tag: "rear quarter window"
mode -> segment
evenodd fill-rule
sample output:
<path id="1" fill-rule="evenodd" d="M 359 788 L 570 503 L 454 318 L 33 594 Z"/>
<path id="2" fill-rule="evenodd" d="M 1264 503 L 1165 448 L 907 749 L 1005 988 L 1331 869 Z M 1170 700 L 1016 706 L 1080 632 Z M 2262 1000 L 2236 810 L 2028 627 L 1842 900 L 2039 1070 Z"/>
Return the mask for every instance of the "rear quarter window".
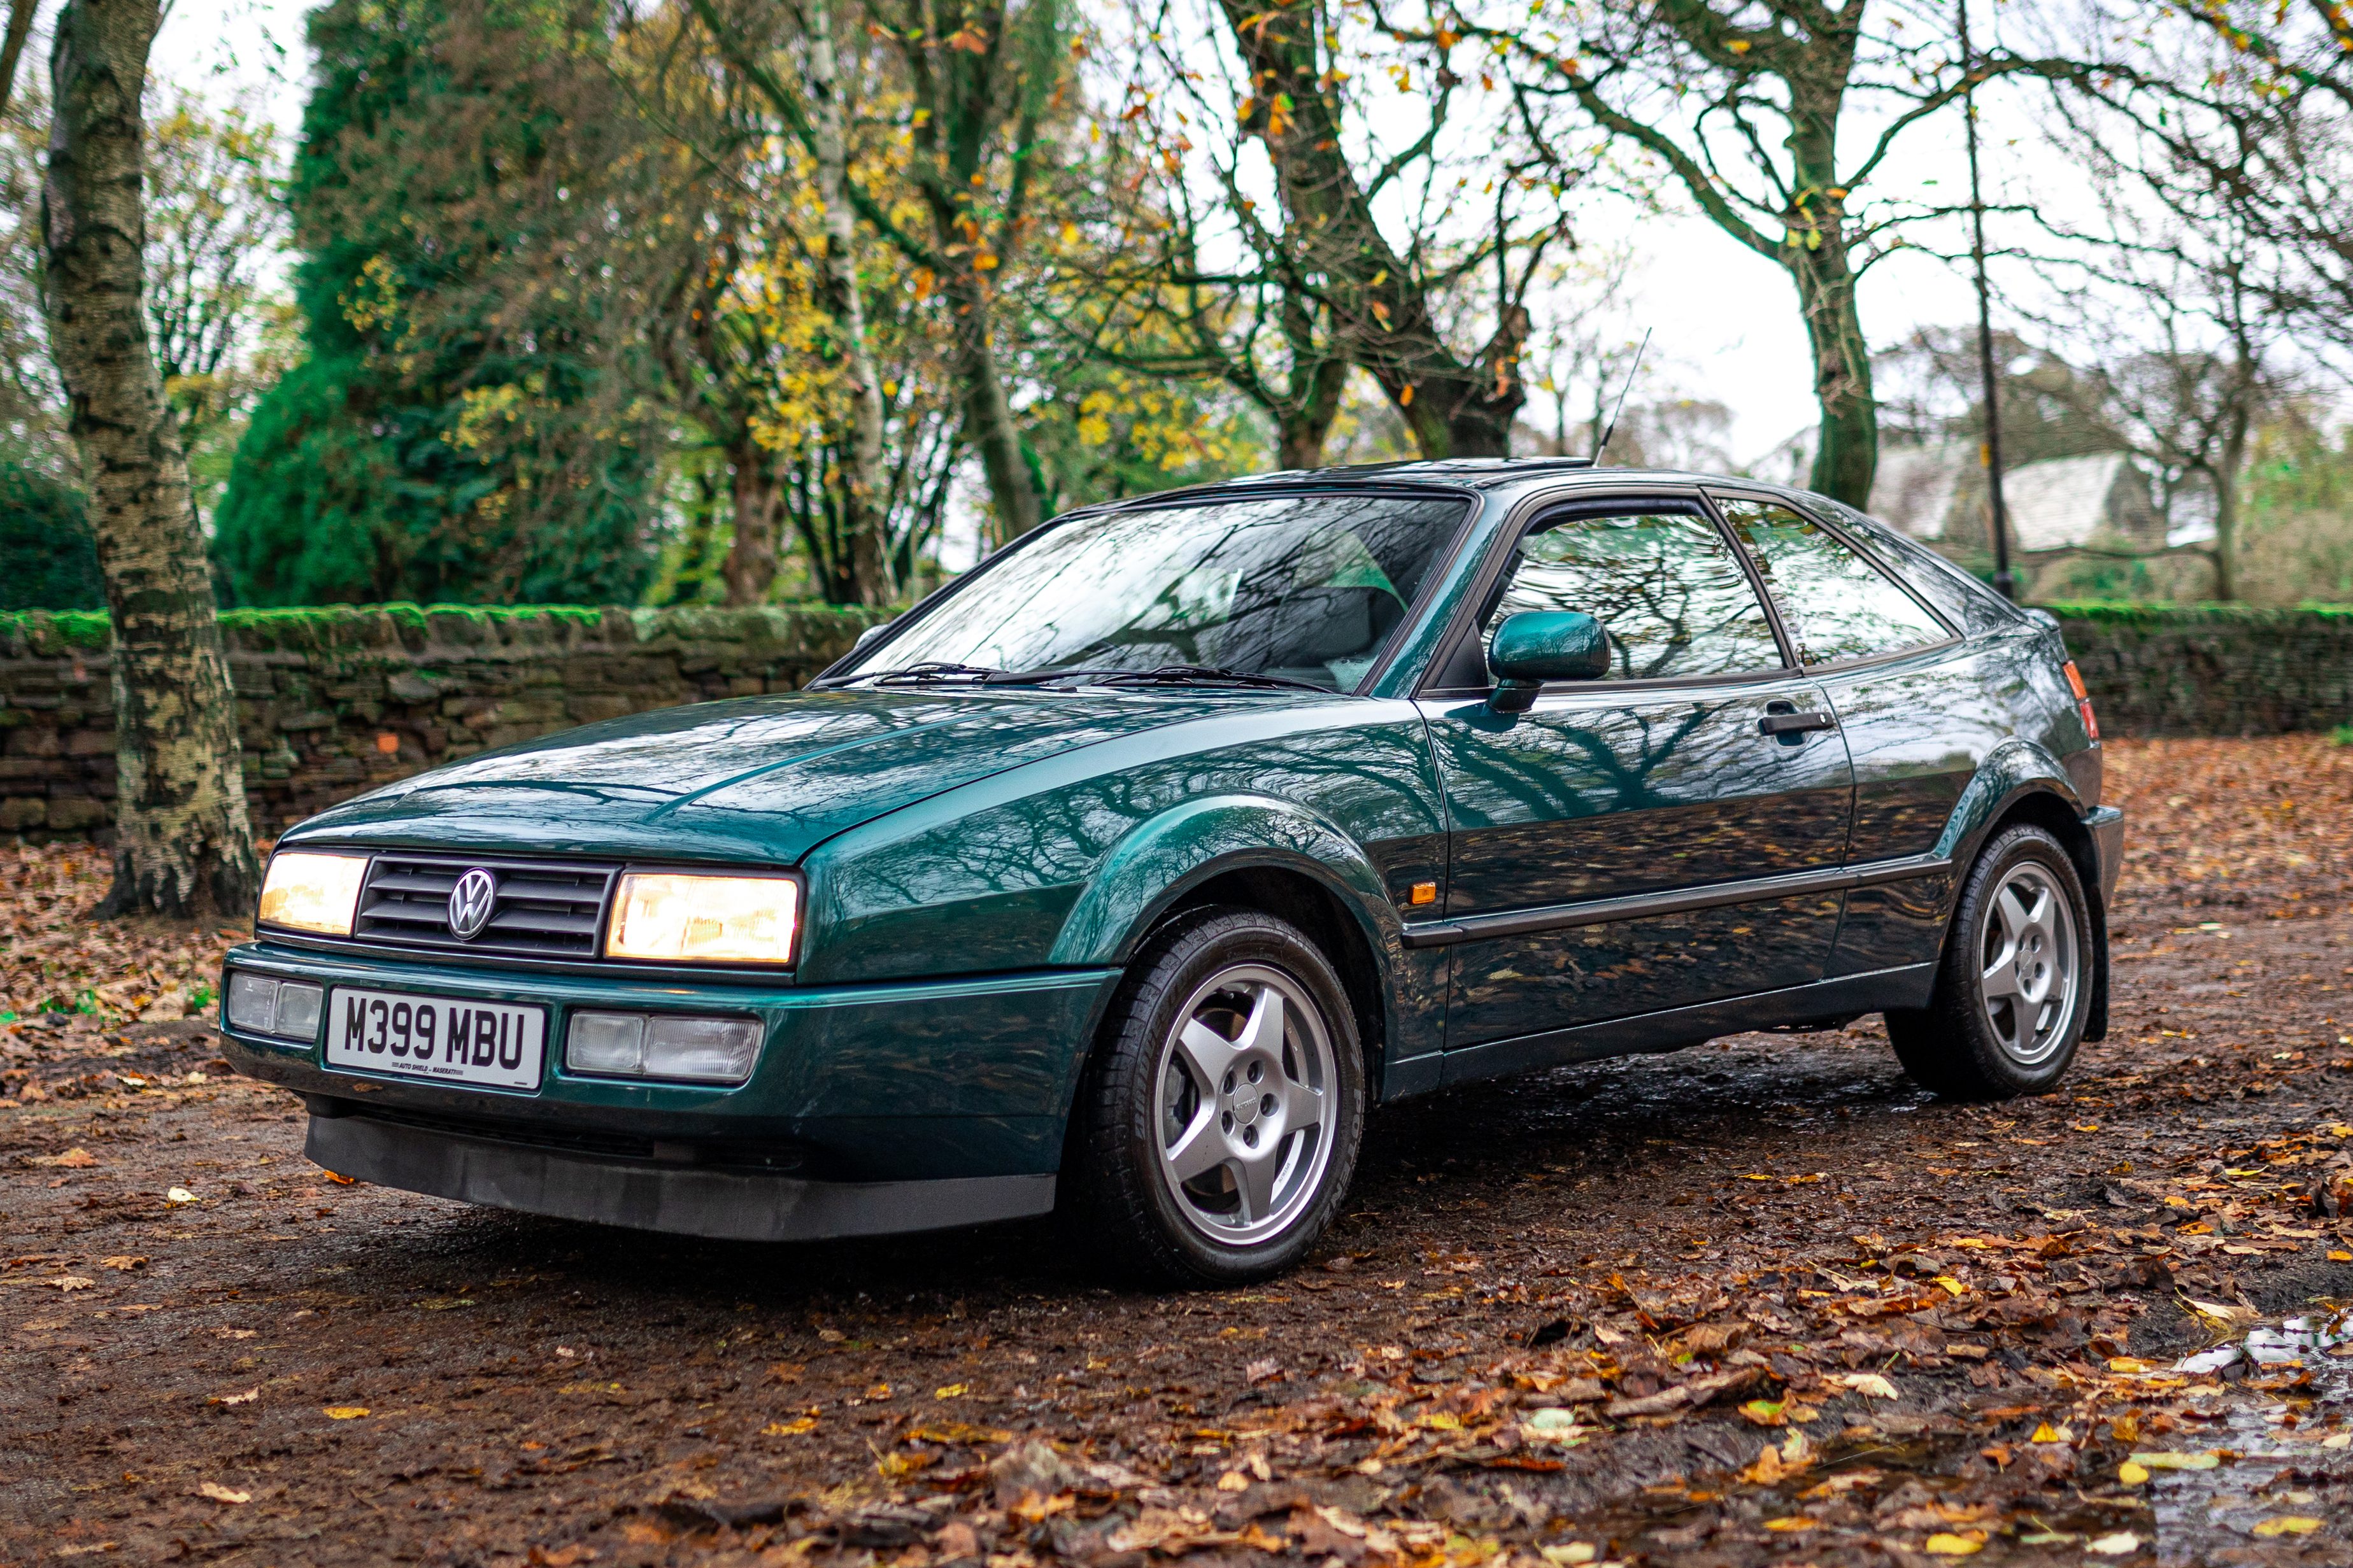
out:
<path id="1" fill-rule="evenodd" d="M 1847 530 L 1862 547 L 1971 635 L 2014 627 L 2022 614 L 1989 586 L 1928 547 L 1853 508 L 1810 494 L 1805 500 Z"/>

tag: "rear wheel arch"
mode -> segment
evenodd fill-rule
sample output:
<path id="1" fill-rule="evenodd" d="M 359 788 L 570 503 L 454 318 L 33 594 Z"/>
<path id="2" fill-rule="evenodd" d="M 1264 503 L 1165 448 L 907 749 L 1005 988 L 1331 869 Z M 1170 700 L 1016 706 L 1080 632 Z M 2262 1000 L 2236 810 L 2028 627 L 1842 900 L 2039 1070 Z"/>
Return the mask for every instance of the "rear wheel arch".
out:
<path id="1" fill-rule="evenodd" d="M 1895 1053 L 1914 1080 L 1939 1094 L 1982 1100 L 2052 1092 L 2063 1078 L 2086 1034 L 2091 1001 L 2084 960 L 2092 954 L 2092 903 L 2065 844 L 2031 817 L 2005 816 L 1960 873 L 1953 922 L 1937 963 L 1936 987 L 1922 1007 L 1887 1010 L 1885 1022 Z"/>

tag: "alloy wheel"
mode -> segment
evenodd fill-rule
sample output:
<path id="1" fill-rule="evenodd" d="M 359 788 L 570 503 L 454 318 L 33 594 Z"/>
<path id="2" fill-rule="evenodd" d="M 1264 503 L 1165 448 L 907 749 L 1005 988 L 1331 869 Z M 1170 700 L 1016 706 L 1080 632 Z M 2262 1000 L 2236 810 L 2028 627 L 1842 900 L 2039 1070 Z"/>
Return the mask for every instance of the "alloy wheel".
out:
<path id="1" fill-rule="evenodd" d="M 1979 1002 L 1994 1038 L 2006 1056 L 2021 1067 L 2037 1067 L 2063 1046 L 2080 984 L 2079 945 L 2068 898 L 2046 868 L 2028 860 L 2005 870 L 1990 904 L 1980 951 Z"/>
<path id="2" fill-rule="evenodd" d="M 1333 1147 L 1331 1122 L 1336 1078 L 1330 1029 L 1308 991 L 1292 976 L 1270 965 L 1245 963 L 1221 969 L 1197 986 L 1159 1052 L 1156 1140 L 1159 1170 L 1181 1214 L 1198 1233 L 1226 1247 L 1254 1246 L 1282 1233 L 1314 1203 Z"/>

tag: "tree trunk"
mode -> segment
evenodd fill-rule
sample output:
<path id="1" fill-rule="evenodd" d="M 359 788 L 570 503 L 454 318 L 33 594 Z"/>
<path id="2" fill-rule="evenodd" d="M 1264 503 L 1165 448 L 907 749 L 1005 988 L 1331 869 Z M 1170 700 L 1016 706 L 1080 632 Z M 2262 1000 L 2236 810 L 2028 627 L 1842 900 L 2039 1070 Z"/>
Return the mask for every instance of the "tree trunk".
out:
<path id="1" fill-rule="evenodd" d="M 1861 325 L 1844 207 L 1846 189 L 1838 169 L 1837 130 L 1852 59 L 1853 33 L 1850 27 L 1827 36 L 1812 58 L 1790 68 L 1793 129 L 1788 142 L 1797 187 L 1783 217 L 1784 234 L 1777 256 L 1796 286 L 1811 350 L 1819 417 L 1817 447 L 1808 488 L 1859 510 L 1868 510 L 1877 457 L 1877 416 L 1869 352 Z"/>
<path id="2" fill-rule="evenodd" d="M 780 489 L 773 470 L 773 455 L 747 437 L 731 443 L 725 450 L 732 468 L 733 539 L 721 573 L 725 587 L 725 603 L 732 607 L 765 604 L 777 574 L 776 521 L 781 503 Z"/>
<path id="3" fill-rule="evenodd" d="M 1309 367 L 1293 365 L 1293 376 L 1308 378 L 1306 395 L 1280 412 L 1278 466 L 1285 469 L 1311 469 L 1324 467 L 1325 441 L 1339 409 L 1351 364 L 1344 359 L 1326 359 Z"/>
<path id="4" fill-rule="evenodd" d="M 2228 420 L 2218 467 L 2212 479 L 2215 496 L 2214 597 L 2222 603 L 2237 599 L 2237 538 L 2239 527 L 2237 481 L 2244 464 L 2250 423 L 2244 400 L 2240 401 Z"/>
<path id="5" fill-rule="evenodd" d="M 58 16 L 51 64 L 53 121 L 42 207 L 51 350 L 69 399 L 69 429 L 79 451 L 109 605 L 118 769 L 113 885 L 100 912 L 248 918 L 258 896 L 259 868 L 244 794 L 235 700 L 183 450 L 153 357 L 142 305 L 142 96 L 147 54 L 161 16 L 155 0 L 71 0 Z"/>
<path id="6" fill-rule="evenodd" d="M 998 542 L 1008 542 L 1038 527 L 1044 519 L 1039 491 L 995 359 L 990 294 L 985 277 L 961 268 L 949 277 L 944 292 L 955 319 L 951 364 L 958 389 L 966 438 L 978 450 L 995 510 Z"/>
<path id="7" fill-rule="evenodd" d="M 1518 351 L 1529 327 L 1525 310 L 1508 307 L 1490 342 L 1467 364 L 1444 342 L 1430 301 L 1381 232 L 1345 152 L 1344 138 L 1315 39 L 1317 9 L 1303 0 L 1278 0 L 1271 10 L 1255 0 L 1219 0 L 1253 85 L 1243 125 L 1259 136 L 1275 170 L 1289 231 L 1300 238 L 1303 272 L 1325 276 L 1337 314 L 1337 334 L 1354 361 L 1373 374 L 1400 410 L 1424 458 L 1509 455 L 1510 427 L 1525 397 Z"/>
<path id="8" fill-rule="evenodd" d="M 1808 488 L 1860 510 L 1868 510 L 1877 458 L 1877 425 L 1870 359 L 1857 310 L 1854 278 L 1849 269 L 1843 245 L 1831 240 L 1813 251 L 1796 244 L 1785 247 L 1788 268 L 1799 291 L 1811 350 L 1820 420 L 1818 443 Z"/>
<path id="9" fill-rule="evenodd" d="M 21 55 L 29 34 L 37 6 L 37 0 L 11 0 L 5 37 L 0 39 L 0 116 L 5 114 L 13 98 L 13 87 Z"/>
<path id="10" fill-rule="evenodd" d="M 848 371 L 850 408 L 843 458 L 843 520 L 858 602 L 872 606 L 890 603 L 898 592 L 888 557 L 881 476 L 884 434 L 884 409 L 881 381 L 869 343 L 857 271 L 855 219 L 847 191 L 847 146 L 844 107 L 832 36 L 832 0 L 816 0 L 810 10 L 810 89 L 816 176 L 827 240 L 821 264 L 825 295 Z"/>
<path id="11" fill-rule="evenodd" d="M 2215 597 L 2228 603 L 2237 598 L 2238 481 L 2243 471 L 2256 400 L 2262 389 L 2262 367 L 2248 319 L 2248 291 L 2242 271 L 2234 265 L 2230 277 L 2231 318 L 2233 353 L 2218 468 L 2212 478 L 2215 493 Z"/>

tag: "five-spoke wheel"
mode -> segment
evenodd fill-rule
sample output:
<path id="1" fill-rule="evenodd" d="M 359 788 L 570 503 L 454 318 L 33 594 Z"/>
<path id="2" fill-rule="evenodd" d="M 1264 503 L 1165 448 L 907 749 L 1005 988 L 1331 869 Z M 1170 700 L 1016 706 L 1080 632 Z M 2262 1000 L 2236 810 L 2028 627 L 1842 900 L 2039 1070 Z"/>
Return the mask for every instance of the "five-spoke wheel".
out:
<path id="1" fill-rule="evenodd" d="M 1978 993 L 1988 1024 L 2003 1052 L 2022 1068 L 2035 1068 L 2063 1043 L 2063 1027 L 2072 1016 L 2079 971 L 2078 941 L 2067 894 L 2042 865 L 2023 859 L 2007 871 L 1990 900 L 1990 917 L 1984 926 Z"/>
<path id="2" fill-rule="evenodd" d="M 1087 1077 L 1063 1173 L 1067 1202 L 1099 1243 L 1143 1271 L 1182 1283 L 1229 1285 L 1275 1274 L 1305 1254 L 1335 1214 L 1352 1172 L 1364 1114 L 1364 1070 L 1353 1005 L 1328 957 L 1296 926 L 1255 910 L 1191 910 L 1161 928 L 1132 966 Z"/>
<path id="3" fill-rule="evenodd" d="M 1314 1197 L 1332 1150 L 1324 1110 L 1334 1072 L 1329 1031 L 1298 981 L 1265 964 L 1240 963 L 1207 977 L 1184 1005 L 1162 1050 L 1160 1168 L 1182 1212 L 1205 1235 L 1226 1245 L 1245 1244 L 1280 1233 Z"/>

